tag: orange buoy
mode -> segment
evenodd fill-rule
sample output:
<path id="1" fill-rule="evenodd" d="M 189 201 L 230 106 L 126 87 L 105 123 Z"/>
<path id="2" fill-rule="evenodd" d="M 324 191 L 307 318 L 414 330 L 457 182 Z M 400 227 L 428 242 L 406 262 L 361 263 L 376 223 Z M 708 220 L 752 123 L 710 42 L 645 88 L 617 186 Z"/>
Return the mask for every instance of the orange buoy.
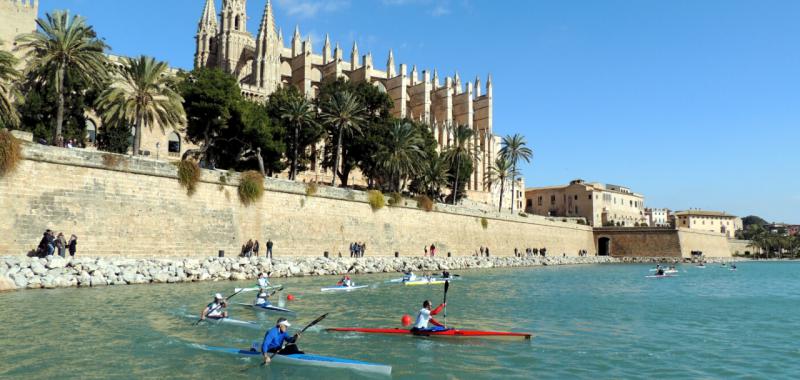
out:
<path id="1" fill-rule="evenodd" d="M 408 314 L 404 314 L 401 319 L 401 322 L 403 326 L 409 326 L 411 323 L 411 318 Z"/>

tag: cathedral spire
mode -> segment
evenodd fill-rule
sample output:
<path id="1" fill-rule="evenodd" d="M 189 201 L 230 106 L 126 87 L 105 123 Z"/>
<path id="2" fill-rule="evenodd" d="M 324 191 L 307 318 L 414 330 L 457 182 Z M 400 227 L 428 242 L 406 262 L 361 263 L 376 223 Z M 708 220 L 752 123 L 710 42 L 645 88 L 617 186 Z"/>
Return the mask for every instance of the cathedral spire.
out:
<path id="1" fill-rule="evenodd" d="M 435 89 L 439 88 L 439 77 L 437 69 L 434 68 L 433 73 L 433 78 L 432 80 L 433 84 L 433 88 Z"/>
<path id="2" fill-rule="evenodd" d="M 359 59 L 359 55 L 358 51 L 357 42 L 354 41 L 351 53 L 351 70 L 355 70 L 359 68 L 360 66 Z"/>
<path id="3" fill-rule="evenodd" d="M 492 77 L 491 73 L 489 73 L 487 78 L 487 82 L 486 84 L 487 88 L 486 91 L 487 91 L 486 95 L 491 98 L 492 96 L 493 89 L 492 86 Z"/>
<path id="4" fill-rule="evenodd" d="M 481 81 L 479 76 L 476 76 L 475 81 L 475 97 L 481 97 L 482 95 Z"/>
<path id="5" fill-rule="evenodd" d="M 271 4 L 271 0 L 267 0 L 267 1 L 260 24 L 258 35 L 260 37 L 265 36 L 272 35 L 276 33 L 274 17 L 272 8 Z"/>
<path id="6" fill-rule="evenodd" d="M 214 0 L 206 0 L 202 15 L 198 27 L 198 32 L 204 31 L 208 32 L 217 33 L 217 18 Z"/>
<path id="7" fill-rule="evenodd" d="M 395 63 L 392 49 L 390 49 L 388 58 L 387 63 L 387 79 L 397 76 L 395 68 Z"/>
<path id="8" fill-rule="evenodd" d="M 322 56 L 323 54 L 323 64 L 328 64 L 331 60 L 331 52 L 330 39 L 328 34 L 326 34 L 325 39 L 325 43 L 324 41 Z"/>
<path id="9" fill-rule="evenodd" d="M 302 46 L 303 42 L 300 33 L 299 25 L 297 25 L 294 32 L 292 39 L 292 55 L 293 57 L 299 55 L 302 51 Z"/>

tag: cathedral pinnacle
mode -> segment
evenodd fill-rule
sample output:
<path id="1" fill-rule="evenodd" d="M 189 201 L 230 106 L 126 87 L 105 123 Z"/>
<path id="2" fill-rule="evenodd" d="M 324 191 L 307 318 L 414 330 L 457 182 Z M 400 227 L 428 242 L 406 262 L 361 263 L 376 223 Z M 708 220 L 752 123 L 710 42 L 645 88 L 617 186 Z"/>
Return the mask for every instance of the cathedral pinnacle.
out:
<path id="1" fill-rule="evenodd" d="M 395 64 L 394 60 L 393 51 L 390 49 L 388 58 L 387 63 L 387 77 L 390 78 L 397 76 L 395 68 Z"/>
<path id="2" fill-rule="evenodd" d="M 260 38 L 262 35 L 266 36 L 275 34 L 275 23 L 271 4 L 271 0 L 267 0 L 267 1 L 260 24 L 258 35 Z"/>
<path id="3" fill-rule="evenodd" d="M 214 0 L 206 0 L 202 15 L 198 27 L 198 31 L 204 31 L 216 33 L 217 31 L 217 18 Z"/>

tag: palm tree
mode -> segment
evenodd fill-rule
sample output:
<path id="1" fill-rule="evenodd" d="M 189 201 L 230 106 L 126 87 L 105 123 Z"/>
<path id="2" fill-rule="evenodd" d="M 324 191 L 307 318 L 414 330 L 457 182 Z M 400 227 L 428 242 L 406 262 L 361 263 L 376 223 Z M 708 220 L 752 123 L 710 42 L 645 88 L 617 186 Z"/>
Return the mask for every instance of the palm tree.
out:
<path id="1" fill-rule="evenodd" d="M 424 193 L 432 198 L 436 199 L 440 198 L 441 189 L 449 184 L 449 177 L 448 175 L 449 167 L 447 162 L 444 158 L 434 151 L 433 156 L 429 156 L 423 163 L 417 176 L 419 183 L 419 187 Z"/>
<path id="2" fill-rule="evenodd" d="M 70 19 L 68 12 L 64 11 L 57 11 L 46 15 L 46 20 L 37 19 L 38 31 L 17 37 L 18 49 L 26 52 L 29 68 L 35 75 L 35 79 L 53 88 L 57 94 L 57 106 L 56 123 L 54 131 L 54 143 L 61 139 L 64 114 L 64 81 L 66 76 L 76 77 L 83 80 L 91 85 L 98 85 L 103 82 L 106 77 L 106 65 L 107 59 L 103 52 L 108 46 L 102 41 L 98 39 L 95 32 L 91 26 L 87 25 L 84 18 L 76 15 Z"/>
<path id="3" fill-rule="evenodd" d="M 507 159 L 512 165 L 512 170 L 514 173 L 518 173 L 518 164 L 521 159 L 529 163 L 534 151 L 528 148 L 524 136 L 517 134 L 504 136 L 501 143 L 502 147 L 499 153 Z M 515 187 L 517 174 L 515 174 L 511 181 L 512 185 L 511 213 L 514 214 L 515 200 Z"/>
<path id="4" fill-rule="evenodd" d="M 343 91 L 335 94 L 327 100 L 323 108 L 322 121 L 335 131 L 337 140 L 336 149 L 334 153 L 333 172 L 332 186 L 335 187 L 338 170 L 339 160 L 342 144 L 342 137 L 344 133 L 352 134 L 361 132 L 361 126 L 364 121 L 365 109 L 361 101 L 351 93 L 347 91 Z"/>
<path id="5" fill-rule="evenodd" d="M 515 172 L 511 162 L 506 159 L 503 155 L 498 155 L 493 165 L 489 167 L 489 170 L 486 174 L 486 181 L 493 185 L 499 183 L 500 187 L 500 195 L 498 212 L 502 212 L 502 207 L 504 191 L 504 186 L 509 178 L 515 178 L 518 173 Z"/>
<path id="6" fill-rule="evenodd" d="M 305 96 L 292 96 L 289 100 L 281 109 L 281 118 L 286 120 L 293 130 L 293 149 L 291 161 L 290 180 L 296 180 L 299 142 L 299 132 L 302 128 L 316 124 L 315 114 L 315 110 L 310 101 Z"/>
<path id="7" fill-rule="evenodd" d="M 391 182 L 392 189 L 396 192 L 400 192 L 402 188 L 400 184 L 402 179 L 404 181 L 408 176 L 416 174 L 419 170 L 421 163 L 426 156 L 422 148 L 423 141 L 417 133 L 413 125 L 407 122 L 401 122 L 397 121 L 389 131 L 387 144 L 379 155 L 379 161 L 381 166 L 386 172 Z"/>
<path id="8" fill-rule="evenodd" d="M 116 121 L 126 125 L 132 124 L 135 129 L 133 148 L 133 155 L 139 154 L 143 127 L 151 127 L 157 123 L 161 129 L 183 122 L 186 116 L 182 105 L 183 99 L 174 88 L 174 78 L 168 74 L 168 67 L 166 63 L 157 61 L 153 57 L 141 56 L 133 59 L 126 58 L 122 67 L 108 88 L 101 93 L 97 102 L 97 107 L 103 115 L 104 120 Z"/>
<path id="9" fill-rule="evenodd" d="M 4 51 L 0 51 L 0 125 L 15 126 L 19 124 L 19 116 L 15 104 L 15 100 L 20 98 L 19 92 L 14 83 L 19 77 L 19 72 L 16 70 L 17 60 L 11 53 Z"/>
<path id="10" fill-rule="evenodd" d="M 472 129 L 465 125 L 459 125 L 452 129 L 453 137 L 452 144 L 444 154 L 451 167 L 455 167 L 456 172 L 454 178 L 454 184 L 452 194 L 452 204 L 455 204 L 457 196 L 460 173 L 460 165 L 465 162 L 475 162 L 479 160 L 478 153 L 467 145 L 474 133 Z"/>

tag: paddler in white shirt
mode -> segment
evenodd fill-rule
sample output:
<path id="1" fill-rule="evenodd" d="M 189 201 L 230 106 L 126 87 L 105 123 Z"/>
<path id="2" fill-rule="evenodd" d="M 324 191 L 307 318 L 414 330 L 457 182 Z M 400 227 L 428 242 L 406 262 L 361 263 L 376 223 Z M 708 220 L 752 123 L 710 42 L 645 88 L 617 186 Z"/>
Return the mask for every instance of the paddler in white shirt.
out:
<path id="1" fill-rule="evenodd" d="M 258 286 L 262 289 L 260 290 L 264 291 L 264 288 L 268 288 L 270 285 L 268 277 L 268 275 L 262 272 L 263 273 L 259 273 L 258 278 Z"/>
<path id="2" fill-rule="evenodd" d="M 423 306 L 418 313 L 415 323 L 411 330 L 412 333 L 420 331 L 428 330 L 428 323 L 438 327 L 444 328 L 444 326 L 433 318 L 433 316 L 441 312 L 446 305 L 445 303 L 440 304 L 437 308 L 431 310 L 431 303 L 428 299 L 423 302 Z"/>
<path id="3" fill-rule="evenodd" d="M 263 307 L 271 305 L 271 304 L 268 299 L 268 294 L 264 291 L 262 290 L 258 295 L 255 302 L 255 305 Z"/>
<path id="4" fill-rule="evenodd" d="M 227 306 L 227 302 L 223 296 L 219 293 L 216 293 L 213 302 L 208 304 L 201 313 L 200 320 L 204 320 L 207 318 L 216 319 L 227 318 L 229 314 L 224 310 Z"/>

